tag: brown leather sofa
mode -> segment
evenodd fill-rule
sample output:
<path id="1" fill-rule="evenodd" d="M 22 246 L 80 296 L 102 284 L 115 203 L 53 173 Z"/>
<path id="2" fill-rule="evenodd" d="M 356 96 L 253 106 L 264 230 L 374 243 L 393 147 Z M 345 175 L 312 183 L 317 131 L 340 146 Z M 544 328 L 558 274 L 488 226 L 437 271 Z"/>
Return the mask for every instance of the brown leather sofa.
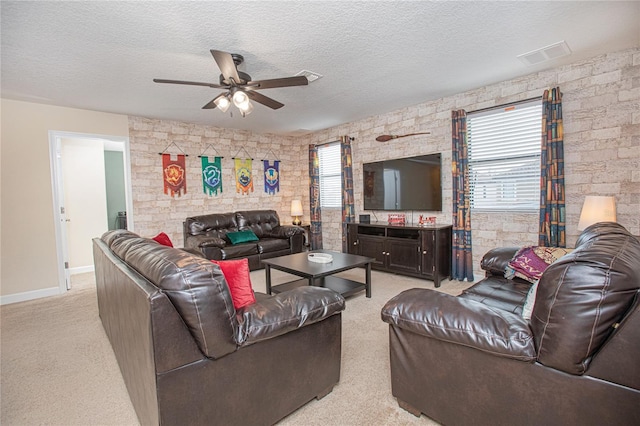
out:
<path id="1" fill-rule="evenodd" d="M 210 214 L 190 217 L 183 222 L 184 244 L 185 248 L 200 250 L 207 259 L 214 260 L 224 260 L 244 258 L 248 258 L 250 270 L 264 268 L 260 260 L 301 252 L 304 242 L 304 230 L 300 227 L 289 225 L 281 225 L 277 212 L 273 210 L 254 210 L 229 213 Z M 259 240 L 235 244 L 231 243 L 228 233 L 249 230 L 252 230 Z"/>
<path id="2" fill-rule="evenodd" d="M 218 266 L 208 260 L 179 249 L 167 247 L 127 231 L 118 229 L 93 240 L 99 315 L 115 354 L 138 419 L 144 425 L 272 425 L 314 398 L 320 398 L 330 392 L 339 379 L 341 356 L 341 312 L 344 308 L 344 298 L 337 293 L 320 287 L 303 287 L 271 296 L 256 294 L 257 302 L 235 311 L 227 284 Z"/>
<path id="3" fill-rule="evenodd" d="M 521 313 L 529 282 L 504 279 L 504 270 L 517 248 L 490 251 L 481 262 L 488 276 L 457 297 L 426 289 L 410 289 L 391 299 L 382 310 L 382 319 L 389 324 L 391 380 L 392 391 L 400 406 L 417 415 L 421 413 L 445 425 L 640 425 L 640 242 L 617 223 L 598 223 L 584 230 L 578 239 L 575 250 L 552 263 L 540 277 L 530 322 L 523 319 Z"/>

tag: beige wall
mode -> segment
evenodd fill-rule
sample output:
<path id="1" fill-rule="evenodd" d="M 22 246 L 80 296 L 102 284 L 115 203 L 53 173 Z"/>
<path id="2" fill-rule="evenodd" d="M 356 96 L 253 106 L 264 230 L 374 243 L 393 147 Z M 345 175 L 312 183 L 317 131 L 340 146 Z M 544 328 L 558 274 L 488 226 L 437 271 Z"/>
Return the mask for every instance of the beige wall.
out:
<path id="1" fill-rule="evenodd" d="M 563 93 L 567 211 L 567 242 L 570 247 L 578 237 L 577 224 L 584 195 L 616 195 L 618 209 L 618 221 L 637 236 L 640 232 L 640 49 L 632 49 L 529 75 L 317 132 L 311 135 L 295 138 L 251 133 L 184 123 L 122 116 L 2 100 L 2 248 L 2 295 L 55 287 L 57 272 L 53 223 L 47 130 L 54 130 L 130 136 L 135 231 L 149 237 L 160 231 L 166 231 L 178 246 L 182 244 L 182 222 L 188 215 L 244 209 L 267 208 L 277 209 L 283 222 L 289 221 L 290 199 L 301 197 L 305 211 L 304 221 L 308 221 L 308 144 L 335 141 L 342 135 L 352 135 L 356 216 L 362 212 L 362 162 L 439 152 L 443 153 L 443 211 L 434 215 L 440 223 L 451 223 L 451 174 L 445 171 L 451 161 L 451 109 L 464 109 L 470 111 L 539 96 L 546 87 L 559 85 Z M 474 264 L 478 266 L 483 253 L 496 246 L 533 244 L 537 242 L 538 214 L 483 213 L 472 215 Z M 243 146 L 254 159 L 271 158 L 270 149 L 282 160 L 281 192 L 274 196 L 265 194 L 262 185 L 262 164 L 255 162 L 255 190 L 250 196 L 236 194 L 233 182 L 231 159 Z M 159 153 L 171 142 L 175 142 L 189 155 L 187 164 L 188 192 L 184 196 L 172 198 L 163 194 Z M 210 197 L 202 193 L 198 155 L 211 143 L 224 158 L 224 195 Z M 324 211 L 323 222 L 325 248 L 341 250 L 340 209 Z M 375 142 L 375 137 L 382 134 L 403 134 L 430 130 L 431 135 L 406 138 L 384 143 Z M 378 220 L 386 221 L 386 213 L 375 212 Z M 424 212 L 413 212 L 414 221 Z"/>
<path id="2" fill-rule="evenodd" d="M 1 245 L 2 260 L 0 296 L 58 288 L 58 267 L 57 263 L 49 150 L 49 130 L 129 137 L 127 116 L 1 99 L 2 140 L 1 171 L 2 196 L 1 217 Z"/>

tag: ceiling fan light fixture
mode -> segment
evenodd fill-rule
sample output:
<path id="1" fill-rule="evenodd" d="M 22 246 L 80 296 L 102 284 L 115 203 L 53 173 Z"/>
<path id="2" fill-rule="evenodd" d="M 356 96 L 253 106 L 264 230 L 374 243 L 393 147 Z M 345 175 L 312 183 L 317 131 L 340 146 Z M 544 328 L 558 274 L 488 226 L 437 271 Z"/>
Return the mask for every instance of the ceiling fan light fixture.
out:
<path id="1" fill-rule="evenodd" d="M 233 95 L 233 102 L 235 106 L 242 110 L 243 108 L 247 108 L 247 105 L 249 105 L 249 98 L 245 92 L 238 90 Z"/>
<path id="2" fill-rule="evenodd" d="M 247 101 L 246 105 L 244 105 L 240 107 L 238 107 L 243 117 L 250 114 L 253 110 L 254 109 L 253 104 Z"/>
<path id="3" fill-rule="evenodd" d="M 214 102 L 216 105 L 223 113 L 227 111 L 231 103 L 231 102 L 228 95 L 224 96 L 222 96 L 215 100 Z"/>
<path id="4" fill-rule="evenodd" d="M 298 76 L 261 80 L 253 80 L 250 75 L 237 69 L 244 60 L 242 55 L 211 49 L 209 49 L 220 71 L 219 84 L 215 83 L 161 79 L 152 79 L 157 83 L 162 83 L 199 86 L 225 90 L 203 106 L 202 109 L 220 109 L 223 113 L 227 111 L 232 103 L 239 109 L 242 117 L 252 112 L 254 106 L 250 103 L 250 99 L 275 111 L 285 105 L 256 91 L 262 89 L 299 86 L 305 86 L 309 84 L 309 77 L 303 76 Z"/>

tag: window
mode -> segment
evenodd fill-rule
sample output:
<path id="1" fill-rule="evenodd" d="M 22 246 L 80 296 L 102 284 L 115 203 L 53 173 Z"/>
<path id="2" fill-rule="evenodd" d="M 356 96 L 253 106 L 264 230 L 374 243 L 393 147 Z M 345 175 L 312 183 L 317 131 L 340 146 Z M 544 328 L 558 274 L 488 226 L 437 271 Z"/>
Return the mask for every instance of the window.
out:
<path id="1" fill-rule="evenodd" d="M 321 207 L 334 208 L 341 208 L 342 204 L 342 188 L 340 142 L 323 145 L 318 147 L 320 184 L 320 199 Z"/>
<path id="2" fill-rule="evenodd" d="M 540 166 L 542 107 L 540 99 L 488 111 L 469 114 L 467 118 L 467 137 L 469 157 L 469 175 L 471 202 L 471 208 L 476 210 L 527 211 L 540 209 Z"/>

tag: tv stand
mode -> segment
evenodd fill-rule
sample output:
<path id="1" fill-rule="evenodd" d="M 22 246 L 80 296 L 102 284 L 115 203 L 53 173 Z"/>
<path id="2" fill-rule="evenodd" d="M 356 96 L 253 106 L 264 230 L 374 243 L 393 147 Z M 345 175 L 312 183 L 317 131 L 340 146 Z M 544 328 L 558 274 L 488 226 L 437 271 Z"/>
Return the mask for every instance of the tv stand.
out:
<path id="1" fill-rule="evenodd" d="M 363 224 L 359 223 L 347 223 L 348 253 L 374 258 L 372 269 L 395 273 L 434 281 L 435 287 L 439 287 L 442 279 L 451 277 L 451 225 L 437 225 L 420 227 L 416 226 L 395 226 L 378 223 Z"/>

